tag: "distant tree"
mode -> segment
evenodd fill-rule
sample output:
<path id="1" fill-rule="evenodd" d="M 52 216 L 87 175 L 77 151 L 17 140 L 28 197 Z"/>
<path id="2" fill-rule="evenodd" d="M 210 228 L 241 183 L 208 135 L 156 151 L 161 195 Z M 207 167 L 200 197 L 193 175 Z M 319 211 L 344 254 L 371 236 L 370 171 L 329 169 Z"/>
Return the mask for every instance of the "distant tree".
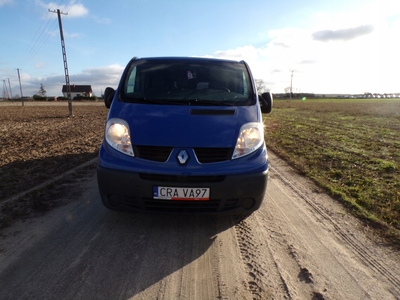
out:
<path id="1" fill-rule="evenodd" d="M 32 98 L 37 101 L 46 101 L 49 99 L 45 96 L 43 96 L 36 94 L 34 94 Z"/>
<path id="2" fill-rule="evenodd" d="M 43 84 L 41 84 L 38 94 L 42 97 L 46 97 L 47 92 L 46 91 L 44 88 Z"/>
<path id="3" fill-rule="evenodd" d="M 269 92 L 270 90 L 267 86 L 266 82 L 262 79 L 255 79 L 255 80 L 257 91 L 260 95 L 261 94 L 265 92 Z"/>

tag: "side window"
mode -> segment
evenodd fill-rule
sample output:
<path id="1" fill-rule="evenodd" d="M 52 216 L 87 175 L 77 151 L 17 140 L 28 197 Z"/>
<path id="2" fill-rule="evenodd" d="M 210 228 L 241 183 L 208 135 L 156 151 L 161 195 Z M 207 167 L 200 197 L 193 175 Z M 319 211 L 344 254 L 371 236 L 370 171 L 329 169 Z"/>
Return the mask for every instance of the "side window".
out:
<path id="1" fill-rule="evenodd" d="M 129 75 L 126 86 L 126 93 L 132 93 L 135 91 L 135 87 L 136 75 L 137 69 L 138 68 L 134 67 Z"/>

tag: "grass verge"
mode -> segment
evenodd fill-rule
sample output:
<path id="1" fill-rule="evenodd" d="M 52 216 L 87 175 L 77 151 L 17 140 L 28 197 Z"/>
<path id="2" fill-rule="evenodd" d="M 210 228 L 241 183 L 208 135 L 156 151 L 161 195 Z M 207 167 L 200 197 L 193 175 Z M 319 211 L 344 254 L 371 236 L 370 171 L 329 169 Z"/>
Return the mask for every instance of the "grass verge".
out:
<path id="1" fill-rule="evenodd" d="M 265 116 L 264 122 L 266 127 L 265 136 L 268 148 L 272 150 L 291 164 L 302 174 L 312 179 L 332 195 L 346 205 L 352 213 L 373 225 L 379 226 L 387 238 L 400 245 L 400 237 L 398 233 L 400 229 L 400 100 L 385 100 L 340 100 L 320 99 L 318 100 L 296 101 L 277 100 L 274 104 L 274 108 L 271 114 Z"/>

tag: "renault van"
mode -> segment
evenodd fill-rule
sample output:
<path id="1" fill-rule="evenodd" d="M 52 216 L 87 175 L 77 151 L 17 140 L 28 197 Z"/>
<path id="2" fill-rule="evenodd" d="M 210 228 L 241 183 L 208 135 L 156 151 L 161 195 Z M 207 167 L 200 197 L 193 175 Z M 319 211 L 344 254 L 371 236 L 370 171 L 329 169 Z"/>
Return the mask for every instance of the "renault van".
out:
<path id="1" fill-rule="evenodd" d="M 262 114 L 271 112 L 273 99 L 270 93 L 258 94 L 249 66 L 243 61 L 237 61 L 203 58 L 167 57 L 133 58 L 125 68 L 117 88 L 107 88 L 104 95 L 105 104 L 109 111 L 105 127 L 104 139 L 99 150 L 97 173 L 98 187 L 104 206 L 111 210 L 154 213 L 250 214 L 259 208 L 265 196 L 268 179 L 268 157 L 265 143 Z"/>

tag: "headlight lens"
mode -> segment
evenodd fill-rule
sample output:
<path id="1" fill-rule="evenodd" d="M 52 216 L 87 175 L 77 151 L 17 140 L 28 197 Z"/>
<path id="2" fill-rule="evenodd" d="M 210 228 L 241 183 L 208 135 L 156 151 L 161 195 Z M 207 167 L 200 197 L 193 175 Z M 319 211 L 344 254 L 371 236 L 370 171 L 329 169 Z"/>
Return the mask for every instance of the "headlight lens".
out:
<path id="1" fill-rule="evenodd" d="M 243 125 L 240 130 L 235 149 L 233 154 L 232 159 L 240 158 L 253 152 L 259 148 L 263 143 L 264 139 L 264 135 L 263 126 L 261 123 L 254 122 L 248 123 Z"/>
<path id="2" fill-rule="evenodd" d="M 117 118 L 113 118 L 108 120 L 106 124 L 105 134 L 105 138 L 108 144 L 117 150 L 127 155 L 134 156 L 133 149 L 131 143 L 130 133 L 129 130 L 129 126 L 126 121 Z"/>

